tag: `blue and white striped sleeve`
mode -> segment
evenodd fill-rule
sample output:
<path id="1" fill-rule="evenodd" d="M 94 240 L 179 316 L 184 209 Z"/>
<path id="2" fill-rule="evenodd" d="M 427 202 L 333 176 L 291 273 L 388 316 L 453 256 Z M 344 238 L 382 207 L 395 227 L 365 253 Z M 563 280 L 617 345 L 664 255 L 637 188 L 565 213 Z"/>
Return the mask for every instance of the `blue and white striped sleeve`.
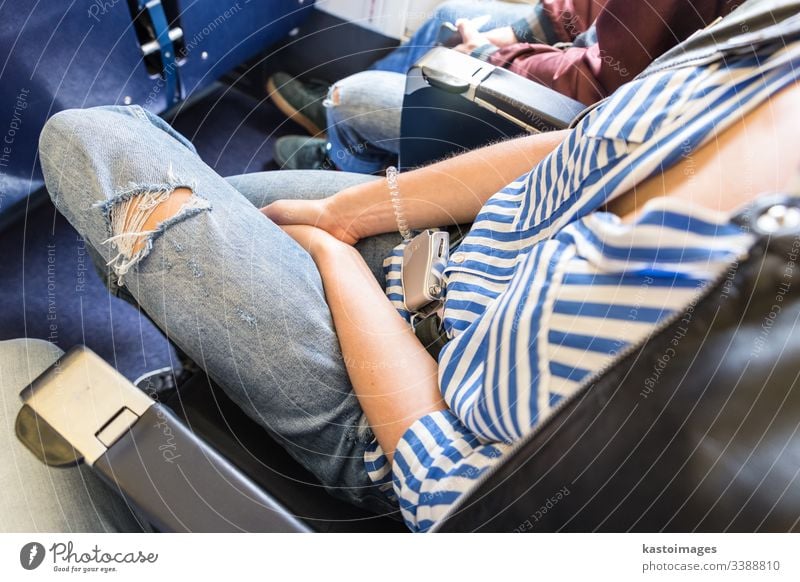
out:
<path id="1" fill-rule="evenodd" d="M 539 383 L 536 341 L 539 316 L 552 272 L 551 264 L 557 264 L 561 244 L 549 243 L 534 252 L 523 264 L 508 287 L 470 327 L 447 345 L 440 363 L 440 381 L 449 410 L 428 415 L 413 424 L 398 443 L 393 465 L 393 485 L 406 523 L 415 531 L 425 531 L 442 518 L 449 508 L 491 465 L 495 464 L 513 442 L 529 430 L 539 413 L 549 409 L 549 394 L 543 407 L 537 394 Z"/>
<path id="2" fill-rule="evenodd" d="M 459 420 L 450 410 L 430 414 L 415 422 L 402 437 L 395 452 L 392 472 L 394 491 L 398 499 L 403 519 L 412 531 L 426 531 L 442 518 L 456 500 L 473 485 L 476 480 L 503 455 L 509 445 L 501 444 L 482 444 Z"/>

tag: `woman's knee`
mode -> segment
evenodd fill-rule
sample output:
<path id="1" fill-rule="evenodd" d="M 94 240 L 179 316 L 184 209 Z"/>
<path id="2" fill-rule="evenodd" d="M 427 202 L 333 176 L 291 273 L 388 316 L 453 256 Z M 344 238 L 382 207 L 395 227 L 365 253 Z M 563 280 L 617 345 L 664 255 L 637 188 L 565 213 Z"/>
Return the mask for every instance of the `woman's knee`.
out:
<path id="1" fill-rule="evenodd" d="M 182 153 L 170 137 L 193 151 L 190 143 L 161 119 L 137 106 L 109 106 L 78 110 L 67 110 L 54 115 L 45 125 L 40 138 L 40 149 L 44 176 L 48 191 L 56 207 L 113 268 L 120 279 L 149 252 L 153 241 L 167 226 L 210 208 L 210 202 L 194 193 L 191 179 L 176 177 L 171 164 L 154 164 L 160 155 L 175 157 Z M 118 162 L 128 156 L 129 163 Z"/>
<path id="2" fill-rule="evenodd" d="M 126 131 L 125 125 L 133 114 L 129 107 L 99 108 L 71 109 L 58 112 L 47 120 L 39 136 L 39 152 L 44 178 L 50 195 L 57 207 L 63 211 L 62 202 L 71 203 L 71 193 L 85 193 L 87 188 L 81 188 L 82 184 L 91 180 L 93 176 L 104 171 L 99 162 L 111 143 L 118 145 L 125 141 Z"/>
<path id="3" fill-rule="evenodd" d="M 146 120 L 145 116 L 132 106 L 102 106 L 84 109 L 68 109 L 60 111 L 49 118 L 42 129 L 39 140 L 39 151 L 44 154 L 42 161 L 43 165 L 51 164 L 54 160 L 50 154 L 64 149 L 64 145 L 69 144 L 70 148 L 80 148 L 90 142 L 101 142 L 106 136 L 121 135 L 119 124 L 124 123 L 127 118 L 137 118 L 141 120 Z"/>
<path id="4" fill-rule="evenodd" d="M 327 97 L 323 102 L 327 112 L 329 126 L 332 121 L 342 121 L 360 113 L 363 108 L 362 101 L 359 96 L 375 91 L 374 87 L 370 87 L 370 70 L 348 76 L 336 82 L 330 86 Z M 354 98 L 350 98 L 351 92 Z"/>
<path id="5" fill-rule="evenodd" d="M 69 109 L 58 112 L 49 118 L 42 129 L 39 140 L 39 151 L 45 178 L 49 175 L 56 178 L 63 169 L 65 162 L 83 162 L 90 165 L 93 159 L 93 154 L 103 155 L 103 145 L 113 143 L 124 146 L 126 140 L 139 142 L 148 138 L 142 130 L 142 123 L 167 133 L 192 152 L 196 152 L 192 144 L 164 120 L 137 105 L 129 106 L 101 106 L 84 109 Z"/>

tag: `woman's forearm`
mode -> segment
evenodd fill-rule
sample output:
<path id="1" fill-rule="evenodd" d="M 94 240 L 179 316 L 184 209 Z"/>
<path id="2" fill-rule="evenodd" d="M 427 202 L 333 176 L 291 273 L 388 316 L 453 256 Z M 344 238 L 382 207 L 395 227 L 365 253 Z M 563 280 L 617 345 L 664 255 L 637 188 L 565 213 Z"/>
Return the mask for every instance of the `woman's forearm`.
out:
<path id="1" fill-rule="evenodd" d="M 480 209 L 493 194 L 535 166 L 559 145 L 567 134 L 567 130 L 523 137 L 498 143 L 448 159 L 420 169 L 401 174 L 397 182 L 404 216 L 412 229 L 469 223 L 473 221 Z M 361 237 L 395 231 L 397 227 L 388 187 L 385 180 L 376 180 L 346 189 L 332 197 L 331 203 L 346 222 L 359 225 L 358 231 Z"/>
<path id="2" fill-rule="evenodd" d="M 446 408 L 438 387 L 437 362 L 427 353 L 410 328 L 393 307 L 358 252 L 351 247 L 337 242 L 313 254 L 323 281 L 326 297 L 333 319 L 343 356 L 354 391 L 382 448 L 390 459 L 397 443 L 407 429 L 418 419 L 428 413 Z"/>

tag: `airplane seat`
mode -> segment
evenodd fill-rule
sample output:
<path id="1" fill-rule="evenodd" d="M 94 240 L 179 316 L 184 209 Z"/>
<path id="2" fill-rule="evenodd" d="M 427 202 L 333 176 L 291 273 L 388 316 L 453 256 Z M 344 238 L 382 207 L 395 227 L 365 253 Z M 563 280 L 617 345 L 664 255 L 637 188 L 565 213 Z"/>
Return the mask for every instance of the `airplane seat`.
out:
<path id="1" fill-rule="evenodd" d="M 401 169 L 412 169 L 452 155 L 481 147 L 490 143 L 527 134 L 565 129 L 578 120 L 587 108 L 581 103 L 538 83 L 460 52 L 443 47 L 437 47 L 428 52 L 408 72 L 401 116 L 401 134 L 399 162 Z"/>
<path id="2" fill-rule="evenodd" d="M 800 372 L 800 288 L 786 284 L 786 274 L 796 269 L 799 224 L 761 217 L 798 215 L 798 197 L 762 196 L 745 221 L 760 238 L 748 257 L 703 291 L 702 297 L 690 306 L 691 317 L 679 312 L 639 345 L 628 348 L 610 368 L 590 379 L 466 493 L 435 528 L 439 531 L 792 531 L 800 529 L 800 481 L 796 480 L 800 446 L 800 391 L 795 389 Z M 84 347 L 76 347 L 22 392 L 23 404 L 16 423 L 17 435 L 40 460 L 56 466 L 86 461 L 143 512 L 162 531 L 400 531 L 404 526 L 391 518 L 366 515 L 332 498 L 267 435 L 200 372 L 162 403 L 150 398 Z M 492 126 L 492 120 L 514 118 L 514 127 L 543 130 L 567 126 L 584 107 L 565 101 L 557 106 L 531 102 L 526 91 L 515 93 L 518 80 L 495 76 L 505 93 L 490 82 L 497 72 L 482 68 L 485 63 L 435 48 L 409 74 L 407 95 L 430 89 L 488 113 L 488 122 L 458 110 L 454 115 Z M 438 58 L 457 58 L 464 66 L 448 77 Z M 709 49 L 695 37 L 678 50 L 697 48 L 697 55 L 707 55 Z M 732 18 L 727 23 L 732 39 L 741 34 L 742 23 Z M 403 114 L 403 130 L 408 117 L 425 107 L 410 107 Z M 760 25 L 750 23 L 753 32 L 771 25 L 772 14 Z M 417 132 L 417 144 L 437 140 Z M 450 147 L 463 147 L 453 139 L 441 139 Z M 658 367 L 667 352 L 671 365 Z"/>
<path id="3" fill-rule="evenodd" d="M 159 532 L 206 532 L 403 531 L 402 522 L 387 516 L 376 516 L 334 498 L 257 424 L 240 410 L 204 373 L 198 373 L 163 399 L 144 393 L 88 348 L 76 345 L 21 393 L 24 403 L 16 419 L 17 436 L 37 458 L 51 466 L 63 467 L 85 462 L 144 515 Z"/>

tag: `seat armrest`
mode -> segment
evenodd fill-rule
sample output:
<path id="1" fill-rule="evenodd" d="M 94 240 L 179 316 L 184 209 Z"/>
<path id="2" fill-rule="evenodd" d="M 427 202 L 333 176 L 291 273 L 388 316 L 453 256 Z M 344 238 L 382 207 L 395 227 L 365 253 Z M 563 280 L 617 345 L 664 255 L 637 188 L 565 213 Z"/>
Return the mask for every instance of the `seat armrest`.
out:
<path id="1" fill-rule="evenodd" d="M 228 532 L 247 531 L 289 532 L 308 531 L 307 527 L 207 443 L 198 437 L 170 409 L 151 399 L 90 350 L 82 346 L 72 349 L 22 392 L 23 407 L 17 418 L 17 435 L 37 457 L 51 465 L 69 465 L 68 451 L 76 450 L 72 462 L 85 461 L 99 475 L 133 504 L 160 531 Z"/>
<path id="2" fill-rule="evenodd" d="M 586 107 L 581 103 L 545 86 L 504 69 L 451 49 L 439 47 L 430 51 L 414 66 L 420 70 L 427 84 L 452 93 L 460 94 L 465 98 L 510 120 L 529 132 L 541 132 L 565 129 L 575 120 Z"/>
<path id="3" fill-rule="evenodd" d="M 531 133 L 567 129 L 586 107 L 581 103 L 538 83 L 522 77 L 506 69 L 498 68 L 477 87 L 475 100 L 478 104 L 516 123 Z"/>
<path id="4" fill-rule="evenodd" d="M 564 129 L 570 126 L 585 109 L 584 105 L 542 85 L 511 72 L 454 50 L 438 47 L 428 52 L 408 71 L 401 118 L 400 169 L 409 169 L 425 165 L 448 156 L 479 148 L 488 144 L 528 134 Z"/>

